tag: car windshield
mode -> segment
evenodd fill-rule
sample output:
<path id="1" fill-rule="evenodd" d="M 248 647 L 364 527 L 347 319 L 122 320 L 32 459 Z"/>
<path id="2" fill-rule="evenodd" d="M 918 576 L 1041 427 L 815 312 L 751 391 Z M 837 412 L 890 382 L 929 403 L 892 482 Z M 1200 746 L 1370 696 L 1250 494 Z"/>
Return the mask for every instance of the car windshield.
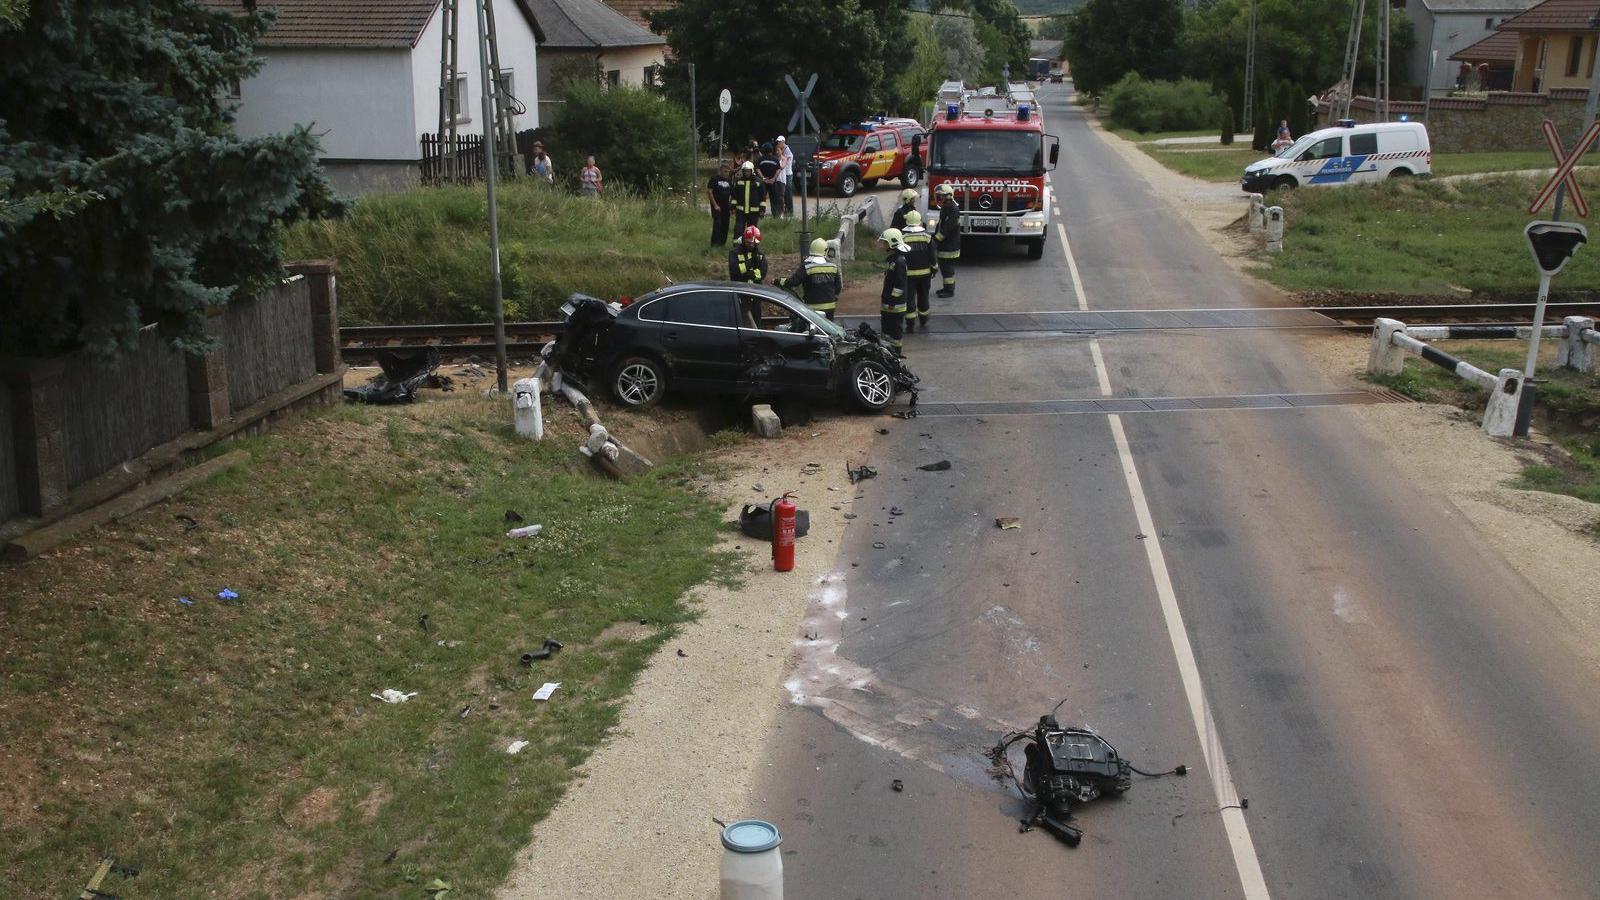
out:
<path id="1" fill-rule="evenodd" d="M 831 134 L 819 144 L 819 149 L 826 151 L 842 151 L 857 152 L 865 135 L 858 133 L 852 133 L 836 132 Z"/>
<path id="2" fill-rule="evenodd" d="M 806 307 L 800 307 L 796 309 L 810 324 L 815 326 L 823 333 L 835 339 L 843 338 L 847 331 L 841 326 L 830 320 L 823 314 Z"/>
<path id="3" fill-rule="evenodd" d="M 1043 171 L 1043 142 L 1038 131 L 971 130 L 936 131 L 929 171 L 995 175 L 1037 175 Z"/>
<path id="4" fill-rule="evenodd" d="M 1275 158 L 1290 159 L 1295 158 L 1309 148 L 1314 141 L 1313 135 L 1305 135 L 1287 147 L 1274 154 Z"/>

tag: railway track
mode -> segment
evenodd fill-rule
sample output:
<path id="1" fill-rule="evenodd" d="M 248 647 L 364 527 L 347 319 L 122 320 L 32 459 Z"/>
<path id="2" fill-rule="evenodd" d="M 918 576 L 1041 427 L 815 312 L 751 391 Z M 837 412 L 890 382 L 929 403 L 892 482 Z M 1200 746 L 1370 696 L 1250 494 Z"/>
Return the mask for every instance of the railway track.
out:
<path id="1" fill-rule="evenodd" d="M 378 351 L 434 348 L 444 360 L 458 360 L 470 357 L 491 358 L 494 353 L 494 327 L 492 323 L 435 325 L 353 326 L 339 329 L 343 356 L 348 362 L 365 363 L 373 361 Z M 1370 327 L 1374 319 L 1381 317 L 1395 318 L 1410 324 L 1433 323 L 1455 323 L 1512 327 L 1531 323 L 1534 303 L 1511 303 L 1392 306 L 1341 306 L 1309 307 L 1338 323 L 1332 327 L 1359 329 Z M 529 358 L 537 355 L 542 346 L 561 332 L 562 322 L 509 322 L 505 325 L 509 358 Z M 1600 315 L 1600 302 L 1548 303 L 1545 323 L 1560 324 L 1563 315 Z"/>

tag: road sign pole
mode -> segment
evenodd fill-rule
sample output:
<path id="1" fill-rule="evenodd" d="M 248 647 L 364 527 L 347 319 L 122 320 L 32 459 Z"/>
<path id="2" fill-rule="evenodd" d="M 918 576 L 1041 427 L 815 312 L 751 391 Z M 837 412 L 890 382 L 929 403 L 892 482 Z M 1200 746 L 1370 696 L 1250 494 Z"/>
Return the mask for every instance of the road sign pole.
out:
<path id="1" fill-rule="evenodd" d="M 1530 379 L 1534 376 L 1542 328 L 1546 307 L 1551 276 L 1541 273 L 1535 313 L 1529 343 L 1529 347 L 1524 369 L 1524 379 Z"/>
<path id="2" fill-rule="evenodd" d="M 802 213 L 802 221 L 800 233 L 800 251 L 802 258 L 808 253 L 810 240 L 808 210 L 804 191 L 802 191 L 801 201 Z M 800 108 L 802 112 L 799 135 L 801 139 L 801 145 L 805 146 L 806 125 L 805 118 L 806 102 L 803 97 L 800 102 Z M 791 171 L 791 188 L 794 173 Z"/>
<path id="3" fill-rule="evenodd" d="M 694 63 L 688 63 L 688 70 L 690 85 L 691 119 L 690 145 L 691 149 L 691 164 L 690 177 L 688 181 L 690 196 L 693 197 L 693 190 L 697 179 L 698 157 L 698 146 L 695 74 L 695 67 Z"/>
<path id="4" fill-rule="evenodd" d="M 726 112 L 719 112 L 719 119 L 718 144 L 718 171 L 720 172 L 723 157 L 725 138 L 725 128 Z"/>

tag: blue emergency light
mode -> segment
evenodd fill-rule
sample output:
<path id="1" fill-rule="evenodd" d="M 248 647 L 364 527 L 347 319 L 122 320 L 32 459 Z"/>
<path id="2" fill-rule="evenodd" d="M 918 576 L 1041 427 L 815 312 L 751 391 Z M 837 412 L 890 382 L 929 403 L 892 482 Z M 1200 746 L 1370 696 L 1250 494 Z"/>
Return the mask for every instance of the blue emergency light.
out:
<path id="1" fill-rule="evenodd" d="M 1400 122 L 1408 122 L 1409 118 L 1408 114 L 1400 114 L 1399 119 Z"/>
<path id="2" fill-rule="evenodd" d="M 1337 120 L 1336 124 L 1341 127 L 1347 128 L 1351 128 L 1355 127 L 1356 123 L 1355 119 L 1346 118 Z"/>
<path id="3" fill-rule="evenodd" d="M 958 119 L 960 115 L 959 106 L 958 104 L 952 103 L 947 106 L 947 119 L 953 121 Z"/>
<path id="4" fill-rule="evenodd" d="M 1018 105 L 1016 118 L 1018 122 L 1028 121 L 1030 112 L 1029 105 L 1025 103 Z"/>

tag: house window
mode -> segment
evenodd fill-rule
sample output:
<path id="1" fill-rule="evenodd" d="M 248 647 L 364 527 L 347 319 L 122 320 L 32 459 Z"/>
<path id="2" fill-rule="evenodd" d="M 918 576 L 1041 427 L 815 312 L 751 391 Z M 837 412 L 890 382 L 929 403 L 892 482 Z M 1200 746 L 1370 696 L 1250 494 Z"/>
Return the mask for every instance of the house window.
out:
<path id="1" fill-rule="evenodd" d="M 659 83 L 659 73 L 660 67 L 656 65 L 645 66 L 643 79 L 646 86 L 657 86 Z"/>
<path id="2" fill-rule="evenodd" d="M 458 73 L 455 80 L 453 101 L 455 110 L 454 122 L 458 124 L 471 122 L 468 81 L 466 73 Z"/>
<path id="3" fill-rule="evenodd" d="M 1484 19 L 1484 30 L 1492 30 L 1494 26 L 1494 21 L 1492 17 L 1489 17 Z"/>
<path id="4" fill-rule="evenodd" d="M 1565 75 L 1570 76 L 1576 76 L 1579 70 L 1585 41 L 1583 35 L 1573 35 L 1570 39 L 1568 60 Z"/>
<path id="5" fill-rule="evenodd" d="M 620 70 L 608 70 L 606 73 L 606 80 L 608 85 L 612 87 L 620 86 Z"/>
<path id="6" fill-rule="evenodd" d="M 241 81 L 237 78 L 231 79 L 226 90 L 225 98 L 229 100 L 238 100 L 242 99 L 242 88 Z"/>
<path id="7" fill-rule="evenodd" d="M 1600 34 L 1597 34 L 1594 40 L 1591 44 L 1591 51 L 1588 64 L 1585 75 L 1586 78 L 1592 78 L 1595 70 L 1596 60 L 1596 56 L 1600 54 Z"/>

